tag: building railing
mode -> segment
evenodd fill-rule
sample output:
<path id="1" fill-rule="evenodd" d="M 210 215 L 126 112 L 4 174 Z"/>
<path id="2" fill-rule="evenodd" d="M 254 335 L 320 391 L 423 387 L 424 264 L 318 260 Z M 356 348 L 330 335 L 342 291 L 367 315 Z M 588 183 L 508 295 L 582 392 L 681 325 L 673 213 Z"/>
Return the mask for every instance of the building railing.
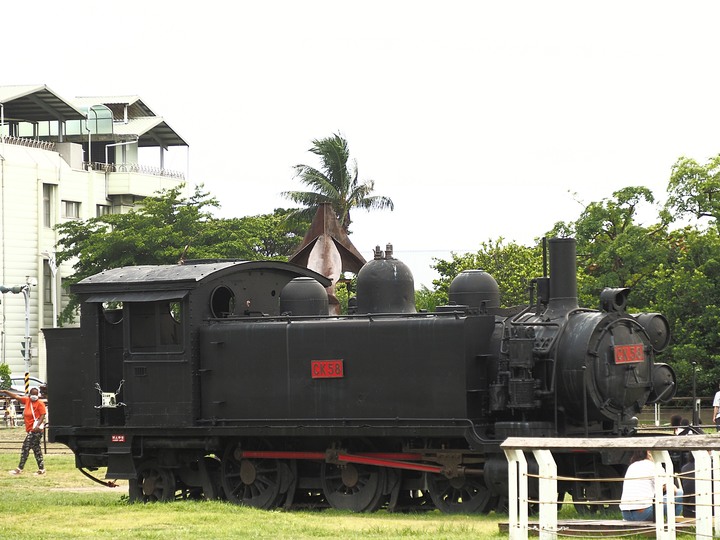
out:
<path id="1" fill-rule="evenodd" d="M 0 142 L 2 143 L 34 148 L 51 151 L 55 151 L 55 142 L 43 141 L 37 139 L 18 137 L 0 135 Z"/>
<path id="2" fill-rule="evenodd" d="M 636 437 L 601 439 L 590 439 L 519 437 L 509 437 L 501 445 L 508 460 L 509 540 L 527 540 L 529 535 L 528 508 L 531 503 L 536 503 L 539 508 L 538 532 L 540 540 L 556 539 L 563 534 L 558 525 L 558 477 L 557 466 L 553 453 L 575 452 L 580 444 L 583 451 L 647 449 L 652 453 L 655 464 L 655 533 L 657 539 L 666 540 L 676 539 L 676 523 L 673 497 L 667 496 L 667 514 L 663 510 L 662 485 L 673 485 L 674 473 L 670 450 L 691 452 L 695 460 L 695 531 L 697 539 L 718 537 L 720 531 L 720 437 L 708 435 L 688 436 Z M 525 452 L 532 453 L 538 465 L 538 501 L 529 500 L 528 468 Z M 628 530 L 635 524 L 640 522 L 627 522 Z M 620 501 L 610 501 L 615 504 Z"/>
<path id="3" fill-rule="evenodd" d="M 182 180 L 186 178 L 182 172 L 165 169 L 159 167 L 155 167 L 137 164 L 117 164 L 98 162 L 88 163 L 84 161 L 83 166 L 85 170 L 93 170 L 114 173 L 112 172 L 125 173 L 134 173 L 151 175 L 156 176 L 160 176 Z"/>
<path id="4" fill-rule="evenodd" d="M 186 179 L 184 173 L 176 171 L 155 167 L 137 164 L 109 164 L 101 162 L 94 162 L 91 164 L 87 162 L 83 162 L 83 169 L 110 172 L 123 172 L 144 174 L 156 176 L 160 176 L 182 180 Z M 50 151 L 55 151 L 56 146 L 56 142 L 45 141 L 29 138 L 6 136 L 0 135 L 0 143 L 9 144 Z"/>

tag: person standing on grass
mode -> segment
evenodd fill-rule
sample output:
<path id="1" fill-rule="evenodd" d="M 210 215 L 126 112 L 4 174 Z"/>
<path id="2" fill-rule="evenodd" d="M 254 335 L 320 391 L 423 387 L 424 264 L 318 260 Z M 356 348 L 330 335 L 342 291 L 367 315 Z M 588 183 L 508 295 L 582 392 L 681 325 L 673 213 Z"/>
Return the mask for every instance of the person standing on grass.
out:
<path id="1" fill-rule="evenodd" d="M 713 401 L 713 421 L 716 426 L 716 431 L 720 432 L 720 384 L 718 390 L 715 394 Z"/>
<path id="2" fill-rule="evenodd" d="M 16 411 L 13 399 L 7 399 L 8 404 L 6 409 L 8 416 L 8 427 L 12 427 L 12 428 L 16 427 Z"/>
<path id="3" fill-rule="evenodd" d="M 24 411 L 23 415 L 26 432 L 26 437 L 22 445 L 20 460 L 18 467 L 8 473 L 12 475 L 18 475 L 22 474 L 24 466 L 28 458 L 30 450 L 32 449 L 38 466 L 38 470 L 35 475 L 44 475 L 46 472 L 44 464 L 44 459 L 41 447 L 41 443 L 47 411 L 45 405 L 39 398 L 39 390 L 36 388 L 31 388 L 28 396 L 23 396 L 7 390 L 0 390 L 1 392 L 22 403 L 24 407 Z"/>

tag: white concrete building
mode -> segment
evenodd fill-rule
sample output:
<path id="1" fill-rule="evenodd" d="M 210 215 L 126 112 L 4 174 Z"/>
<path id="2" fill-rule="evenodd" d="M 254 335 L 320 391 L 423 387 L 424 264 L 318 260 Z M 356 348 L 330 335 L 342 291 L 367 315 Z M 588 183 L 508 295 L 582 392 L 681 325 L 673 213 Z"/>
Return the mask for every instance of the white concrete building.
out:
<path id="1" fill-rule="evenodd" d="M 10 289 L 0 296 L 0 363 L 8 363 L 14 376 L 25 374 L 28 358 L 23 358 L 23 346 L 27 332 L 31 342 L 29 364 L 30 376 L 46 380 L 45 347 L 41 328 L 53 326 L 67 299 L 62 279 L 72 274 L 72 267 L 66 263 L 55 271 L 54 256 L 58 236 L 53 226 L 63 221 L 90 218 L 106 213 L 124 213 L 145 197 L 164 189 L 173 188 L 186 181 L 184 173 L 165 170 L 165 152 L 171 147 L 182 147 L 189 153 L 188 144 L 137 96 L 107 96 L 64 99 L 44 85 L 29 86 L 0 86 L 0 285 Z M 140 157 L 147 161 L 146 149 L 156 149 L 152 157 L 157 163 L 149 166 L 140 164 Z M 26 309 L 25 291 L 29 291 Z"/>

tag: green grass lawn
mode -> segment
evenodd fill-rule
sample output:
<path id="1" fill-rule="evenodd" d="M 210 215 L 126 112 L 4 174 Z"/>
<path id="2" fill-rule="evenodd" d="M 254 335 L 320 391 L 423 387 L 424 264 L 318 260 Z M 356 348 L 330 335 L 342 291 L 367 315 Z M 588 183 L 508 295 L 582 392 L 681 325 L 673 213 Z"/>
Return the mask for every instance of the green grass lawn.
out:
<path id="1" fill-rule="evenodd" d="M 508 535 L 499 533 L 498 522 L 507 521 L 507 515 L 449 515 L 434 511 L 411 514 L 380 512 L 369 514 L 355 514 L 333 510 L 311 511 L 265 511 L 241 507 L 222 501 L 177 501 L 169 503 L 129 504 L 127 498 L 127 481 L 120 481 L 117 488 L 103 487 L 86 478 L 74 466 L 74 456 L 60 445 L 50 445 L 50 452 L 46 457 L 47 476 L 33 477 L 36 466 L 32 452 L 21 477 L 10 476 L 7 472 L 17 466 L 23 429 L 0 429 L 0 539 L 163 539 L 201 540 L 205 539 L 268 538 L 308 539 L 313 538 L 344 539 L 380 539 L 387 540 L 411 538 L 440 540 L 507 539 Z M 562 519 L 571 519 L 579 517 L 572 505 L 564 505 L 558 516 Z M 96 471 L 97 478 L 104 479 L 104 470 Z"/>
<path id="2" fill-rule="evenodd" d="M 5 449 L 0 455 L 0 539 L 101 539 L 106 538 L 175 539 L 286 538 L 381 538 L 385 540 L 409 538 L 445 539 L 490 538 L 508 538 L 499 533 L 498 524 L 503 516 L 445 515 L 436 511 L 416 514 L 393 514 L 382 511 L 374 514 L 354 514 L 332 510 L 287 512 L 281 511 L 262 511 L 217 501 L 208 502 L 186 501 L 150 504 L 127 504 L 127 482 L 116 488 L 105 488 L 89 480 L 74 468 L 74 456 L 49 453 L 46 457 L 47 476 L 33 477 L 36 467 L 32 453 L 22 476 L 14 477 L 6 472 L 18 466 L 19 444 L 15 453 Z M 98 471 L 98 476 L 103 479 L 105 471 Z"/>

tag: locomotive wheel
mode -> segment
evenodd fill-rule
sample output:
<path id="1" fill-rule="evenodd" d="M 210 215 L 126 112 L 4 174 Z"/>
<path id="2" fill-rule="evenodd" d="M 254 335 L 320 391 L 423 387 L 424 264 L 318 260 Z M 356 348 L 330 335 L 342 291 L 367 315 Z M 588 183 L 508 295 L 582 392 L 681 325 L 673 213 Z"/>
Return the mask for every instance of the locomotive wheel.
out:
<path id="1" fill-rule="evenodd" d="M 211 500 L 223 498 L 220 477 L 220 469 L 221 463 L 220 459 L 213 455 L 208 455 L 187 464 L 176 471 L 176 499 L 185 499 L 198 500 L 202 499 Z"/>
<path id="2" fill-rule="evenodd" d="M 620 500 L 622 490 L 622 482 L 581 482 L 577 491 L 573 495 L 576 511 L 583 516 L 598 515 L 603 515 L 615 512 L 619 512 L 619 505 L 616 501 Z M 598 466 L 598 478 L 618 478 L 618 472 L 612 467 L 605 465 Z M 593 502 L 593 504 L 583 504 L 584 501 Z M 615 501 L 615 502 L 599 502 L 601 501 Z"/>
<path id="3" fill-rule="evenodd" d="M 422 490 L 400 490 L 396 500 L 388 511 L 404 513 L 411 513 L 429 511 L 433 511 L 435 507 L 428 491 Z"/>
<path id="4" fill-rule="evenodd" d="M 203 486 L 203 494 L 204 498 L 209 500 L 220 499 L 225 499 L 221 481 L 221 460 L 214 456 L 206 456 L 203 458 L 203 462 L 207 475 L 207 484 Z"/>
<path id="5" fill-rule="evenodd" d="M 425 483 L 424 479 L 425 477 L 424 473 L 394 470 L 388 470 L 388 482 L 391 487 L 389 501 L 387 507 L 387 512 L 395 512 L 408 513 L 434 510 L 435 508 L 433 504 L 428 491 L 423 489 Z"/>
<path id="6" fill-rule="evenodd" d="M 355 512 L 373 512 L 380 508 L 385 501 L 384 493 L 387 475 L 385 469 L 377 467 L 348 463 L 341 466 L 330 463 L 323 463 L 321 471 L 321 482 L 324 495 L 330 506 L 336 509 L 347 510 Z"/>
<path id="7" fill-rule="evenodd" d="M 231 503 L 263 509 L 274 509 L 281 505 L 285 495 L 291 483 L 291 471 L 287 464 L 275 459 L 237 459 L 235 455 L 236 446 L 232 445 L 226 449 L 222 462 L 222 483 L 225 496 Z"/>
<path id="8" fill-rule="evenodd" d="M 140 465 L 137 471 L 137 478 L 129 480 L 129 498 L 130 502 L 162 502 L 175 500 L 176 482 L 174 474 L 171 470 L 163 467 L 159 467 L 155 461 L 147 461 Z"/>
<path id="9" fill-rule="evenodd" d="M 289 473 L 289 482 L 285 497 L 284 496 L 283 508 L 287 510 L 293 508 L 295 495 L 298 482 L 298 472 L 297 463 L 294 459 L 284 463 L 288 467 Z"/>
<path id="10" fill-rule="evenodd" d="M 494 509 L 495 504 L 490 492 L 481 477 L 464 477 L 448 478 L 439 474 L 428 474 L 427 481 L 431 497 L 437 509 L 445 513 L 486 513 Z"/>
<path id="11" fill-rule="evenodd" d="M 320 510 L 328 508 L 329 504 L 325 498 L 320 484 L 321 468 L 321 463 L 303 460 L 299 461 L 291 460 L 291 468 L 294 472 L 295 476 L 291 487 L 288 492 L 288 496 L 285 502 L 284 508 L 294 510 Z M 289 491 L 295 489 L 292 493 Z"/>

